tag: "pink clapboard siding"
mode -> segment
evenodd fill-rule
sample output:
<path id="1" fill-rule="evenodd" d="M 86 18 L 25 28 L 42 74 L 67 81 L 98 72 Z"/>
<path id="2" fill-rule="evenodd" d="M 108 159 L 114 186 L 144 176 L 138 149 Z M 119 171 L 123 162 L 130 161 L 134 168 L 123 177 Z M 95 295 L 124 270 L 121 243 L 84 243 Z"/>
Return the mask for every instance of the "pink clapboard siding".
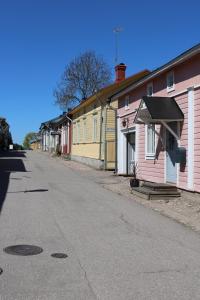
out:
<path id="1" fill-rule="evenodd" d="M 194 115 L 195 120 L 194 137 L 195 141 L 194 150 L 194 187 L 196 191 L 200 192 L 200 88 L 199 88 L 195 90 L 195 96 Z"/>
<path id="2" fill-rule="evenodd" d="M 139 129 L 139 143 L 138 164 L 138 175 L 139 179 L 157 182 L 163 182 L 164 180 L 164 154 L 162 145 L 160 139 L 159 141 L 157 136 L 156 158 L 155 159 L 145 160 L 145 126 L 140 124 Z M 157 130 L 159 133 L 160 126 L 157 126 Z"/>
<path id="3" fill-rule="evenodd" d="M 138 107 L 141 99 L 146 93 L 148 83 L 153 83 L 153 96 L 174 97 L 184 114 L 184 121 L 180 128 L 181 135 L 180 146 L 188 149 L 188 88 L 194 87 L 194 168 L 194 190 L 200 192 L 200 56 L 199 54 L 194 57 L 179 65 L 170 70 L 174 72 L 175 88 L 172 92 L 168 92 L 166 86 L 166 78 L 168 71 L 156 77 L 133 90 L 127 94 L 119 98 L 119 102 L 118 115 L 120 119 L 120 125 L 123 130 L 134 127 L 134 123 L 135 111 Z M 138 125 L 138 136 L 137 143 L 138 154 L 137 158 L 138 164 L 138 174 L 140 179 L 156 182 L 165 182 L 165 163 L 166 155 L 165 148 L 160 139 L 156 136 L 157 140 L 156 159 L 145 159 L 145 125 Z M 188 175 L 188 167 L 186 162 L 186 165 L 181 167 L 178 173 L 178 185 L 180 188 L 187 189 Z M 162 132 L 161 136 L 165 140 L 165 129 L 156 124 L 156 130 Z M 129 108 L 126 110 L 124 104 L 126 95 L 130 97 Z M 124 119 L 126 122 L 126 127 L 122 126 Z"/>

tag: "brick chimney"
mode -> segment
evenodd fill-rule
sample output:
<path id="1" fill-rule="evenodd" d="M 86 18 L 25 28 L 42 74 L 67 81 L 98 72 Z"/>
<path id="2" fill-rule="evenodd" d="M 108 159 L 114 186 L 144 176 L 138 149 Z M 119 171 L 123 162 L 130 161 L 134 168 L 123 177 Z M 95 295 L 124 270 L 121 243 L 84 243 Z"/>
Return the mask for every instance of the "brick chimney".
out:
<path id="1" fill-rule="evenodd" d="M 118 83 L 126 79 L 124 78 L 126 77 L 125 74 L 126 69 L 126 65 L 122 63 L 121 63 L 116 66 L 115 67 L 115 71 L 116 77 L 115 82 Z"/>

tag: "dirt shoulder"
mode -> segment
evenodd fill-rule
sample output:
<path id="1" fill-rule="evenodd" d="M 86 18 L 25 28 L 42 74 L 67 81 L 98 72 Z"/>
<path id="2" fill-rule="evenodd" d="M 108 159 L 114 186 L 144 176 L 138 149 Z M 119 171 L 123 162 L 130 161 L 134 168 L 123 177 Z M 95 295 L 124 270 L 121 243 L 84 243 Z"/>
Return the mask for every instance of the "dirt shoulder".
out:
<path id="1" fill-rule="evenodd" d="M 90 167 L 80 163 L 74 161 L 61 159 L 55 157 L 52 159 L 57 159 L 63 164 L 75 171 L 77 171 L 84 176 L 88 176 L 90 179 L 99 184 L 106 189 L 114 192 L 120 195 L 122 195 L 128 198 L 154 210 L 183 224 L 191 228 L 196 231 L 200 231 L 200 195 L 196 194 L 187 195 L 183 192 L 181 197 L 176 199 L 168 200 L 146 200 L 142 198 L 136 197 L 131 194 L 131 190 L 129 184 L 130 178 L 115 175 L 113 172 L 109 171 L 96 170 Z"/>

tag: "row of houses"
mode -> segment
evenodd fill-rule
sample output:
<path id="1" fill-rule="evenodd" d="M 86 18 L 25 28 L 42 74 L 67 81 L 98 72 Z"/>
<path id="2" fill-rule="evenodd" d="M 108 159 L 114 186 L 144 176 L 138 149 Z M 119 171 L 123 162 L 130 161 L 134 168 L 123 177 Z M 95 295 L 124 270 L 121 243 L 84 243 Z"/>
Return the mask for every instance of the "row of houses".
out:
<path id="1" fill-rule="evenodd" d="M 185 190 L 200 192 L 200 43 L 157 69 L 153 71 L 145 70 L 126 78 L 126 66 L 122 63 L 115 67 L 116 78 L 114 83 L 83 101 L 69 112 L 41 124 L 40 129 L 43 151 L 55 151 L 64 155 L 70 155 L 71 159 L 79 161 L 100 169 L 113 170 L 118 174 L 132 174 L 133 168 L 137 164 L 137 176 L 139 180 L 160 183 L 170 183 Z"/>

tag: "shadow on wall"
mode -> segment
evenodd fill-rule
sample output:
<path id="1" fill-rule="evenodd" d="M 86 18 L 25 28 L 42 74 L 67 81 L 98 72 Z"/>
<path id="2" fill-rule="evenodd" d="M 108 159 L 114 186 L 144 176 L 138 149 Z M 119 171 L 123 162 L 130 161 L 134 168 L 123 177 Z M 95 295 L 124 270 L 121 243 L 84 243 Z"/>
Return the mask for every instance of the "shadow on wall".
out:
<path id="1" fill-rule="evenodd" d="M 23 162 L 22 157 L 26 157 L 24 151 L 10 151 L 8 152 L 0 152 L 0 213 L 1 213 L 3 206 L 7 193 L 8 188 L 10 179 L 10 175 L 11 173 L 22 172 L 26 172 L 26 170 Z"/>

